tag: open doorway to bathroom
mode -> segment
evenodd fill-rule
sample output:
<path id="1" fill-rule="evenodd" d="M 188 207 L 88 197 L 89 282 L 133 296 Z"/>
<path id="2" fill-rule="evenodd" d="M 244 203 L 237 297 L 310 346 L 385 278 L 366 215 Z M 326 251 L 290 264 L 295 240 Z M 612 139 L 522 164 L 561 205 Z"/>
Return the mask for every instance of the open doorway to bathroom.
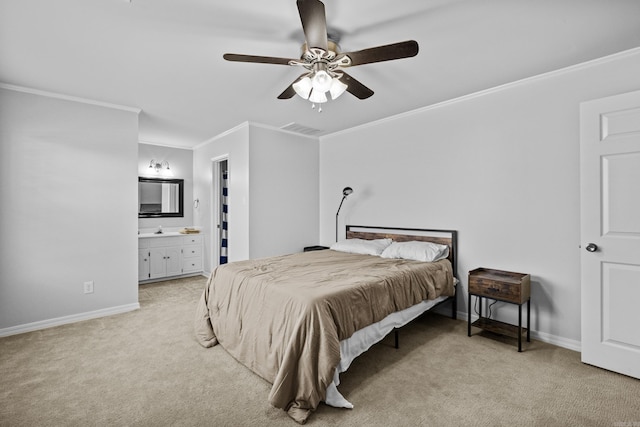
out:
<path id="1" fill-rule="evenodd" d="M 212 216 L 213 225 L 212 230 L 213 235 L 211 240 L 214 247 L 212 253 L 214 258 L 212 261 L 212 266 L 228 263 L 229 230 L 228 225 L 229 218 L 228 189 L 229 178 L 228 155 L 213 159 L 212 177 L 214 193 L 212 199 L 214 200 Z"/>

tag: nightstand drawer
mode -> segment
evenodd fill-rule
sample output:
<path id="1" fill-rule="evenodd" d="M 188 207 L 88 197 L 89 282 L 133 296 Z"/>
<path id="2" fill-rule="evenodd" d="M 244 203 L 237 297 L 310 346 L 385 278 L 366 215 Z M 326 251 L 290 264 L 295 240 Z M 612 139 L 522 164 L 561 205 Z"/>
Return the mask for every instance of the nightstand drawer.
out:
<path id="1" fill-rule="evenodd" d="M 521 287 L 518 285 L 501 283 L 483 279 L 471 278 L 469 282 L 469 292 L 475 295 L 491 298 L 495 298 L 508 301 L 510 302 L 521 303 Z"/>
<path id="2" fill-rule="evenodd" d="M 514 303 L 521 304 L 528 300 L 530 296 L 530 275 L 526 274 L 480 268 L 470 272 L 468 284 L 470 294 L 481 296 Z"/>

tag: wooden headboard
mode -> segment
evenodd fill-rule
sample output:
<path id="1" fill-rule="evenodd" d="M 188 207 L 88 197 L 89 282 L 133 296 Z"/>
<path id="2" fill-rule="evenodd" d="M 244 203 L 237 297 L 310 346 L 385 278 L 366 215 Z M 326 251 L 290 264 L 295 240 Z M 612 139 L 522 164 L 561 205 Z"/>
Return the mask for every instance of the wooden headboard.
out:
<path id="1" fill-rule="evenodd" d="M 398 242 L 409 241 L 421 241 L 437 243 L 449 246 L 449 254 L 448 258 L 452 265 L 454 277 L 457 277 L 457 266 L 456 262 L 457 242 L 457 230 L 421 229 L 385 227 L 346 225 L 346 239 L 355 238 L 368 240 L 388 238 Z"/>

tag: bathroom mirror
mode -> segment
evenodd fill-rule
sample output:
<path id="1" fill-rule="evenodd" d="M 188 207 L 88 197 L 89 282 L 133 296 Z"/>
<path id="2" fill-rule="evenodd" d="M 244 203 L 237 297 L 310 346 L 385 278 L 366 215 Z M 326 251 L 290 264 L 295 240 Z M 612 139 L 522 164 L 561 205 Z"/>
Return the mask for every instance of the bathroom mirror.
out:
<path id="1" fill-rule="evenodd" d="M 183 205 L 184 195 L 184 179 L 149 178 L 139 177 L 138 192 L 139 218 L 176 217 L 184 217 Z"/>

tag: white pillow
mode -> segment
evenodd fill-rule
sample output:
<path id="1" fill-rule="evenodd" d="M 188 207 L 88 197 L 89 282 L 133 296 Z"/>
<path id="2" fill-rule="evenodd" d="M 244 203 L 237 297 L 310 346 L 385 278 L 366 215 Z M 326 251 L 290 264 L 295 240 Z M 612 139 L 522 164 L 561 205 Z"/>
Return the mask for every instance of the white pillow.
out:
<path id="1" fill-rule="evenodd" d="M 330 249 L 337 251 L 360 254 L 363 254 L 379 256 L 392 242 L 392 240 L 387 238 L 383 239 L 368 240 L 354 238 L 340 241 L 331 245 Z"/>
<path id="2" fill-rule="evenodd" d="M 433 262 L 442 259 L 447 258 L 449 253 L 449 249 L 447 245 L 442 245 L 429 242 L 411 241 L 406 242 L 394 242 L 384 250 L 380 256 L 384 258 L 397 258 L 420 261 Z"/>

